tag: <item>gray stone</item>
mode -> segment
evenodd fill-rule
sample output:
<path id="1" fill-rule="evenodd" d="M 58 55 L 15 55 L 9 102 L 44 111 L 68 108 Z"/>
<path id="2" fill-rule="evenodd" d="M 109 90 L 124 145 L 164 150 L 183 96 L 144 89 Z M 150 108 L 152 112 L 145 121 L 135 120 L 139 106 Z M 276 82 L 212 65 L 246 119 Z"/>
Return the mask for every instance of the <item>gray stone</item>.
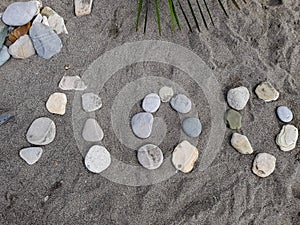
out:
<path id="1" fill-rule="evenodd" d="M 0 125 L 4 124 L 10 120 L 10 119 L 14 118 L 14 116 L 9 114 L 2 114 L 4 115 L 0 115 Z"/>
<path id="2" fill-rule="evenodd" d="M 0 52 L 0 66 L 1 66 L 7 62 L 10 58 L 10 53 L 9 55 L 8 48 L 5 46 L 3 46 Z"/>
<path id="3" fill-rule="evenodd" d="M 85 141 L 91 142 L 95 142 L 100 141 L 103 139 L 104 134 L 102 129 L 98 123 L 95 119 L 90 118 L 86 120 L 82 133 L 82 135 Z"/>
<path id="4" fill-rule="evenodd" d="M 245 135 L 237 134 L 239 133 L 234 133 L 232 136 L 231 140 L 231 144 L 236 150 L 242 154 L 252 154 L 253 152 L 252 146 L 251 145 L 248 139 Z"/>
<path id="5" fill-rule="evenodd" d="M 197 137 L 201 134 L 202 128 L 202 126 L 200 120 L 197 118 L 185 118 L 182 124 L 182 128 L 183 130 L 188 136 L 193 137 Z"/>
<path id="6" fill-rule="evenodd" d="M 153 93 L 149 94 L 144 98 L 142 105 L 142 108 L 147 112 L 152 113 L 156 112 L 159 108 L 161 103 L 160 98 L 157 94 Z"/>
<path id="7" fill-rule="evenodd" d="M 41 14 L 39 13 L 35 18 L 32 23 L 33 24 L 38 23 L 42 23 L 42 19 L 43 19 Z"/>
<path id="8" fill-rule="evenodd" d="M 6 37 L 8 34 L 8 26 L 7 26 L 3 23 L 2 23 L 0 19 L 0 49 L 2 48 L 3 44 L 5 41 Z"/>
<path id="9" fill-rule="evenodd" d="M 180 113 L 184 113 L 183 114 L 190 112 L 192 105 L 191 100 L 186 96 L 182 94 L 179 94 L 177 95 L 171 99 L 171 105 L 173 109 Z"/>
<path id="10" fill-rule="evenodd" d="M 101 108 L 102 107 L 102 103 L 101 98 L 97 95 L 93 93 L 86 93 L 82 95 L 82 106 L 84 110 L 84 111 L 88 112 L 92 112 L 97 110 Z"/>
<path id="11" fill-rule="evenodd" d="M 35 55 L 35 50 L 33 46 L 32 42 L 29 36 L 27 35 L 23 35 L 12 44 L 9 48 L 9 52 L 12 57 L 18 59 L 25 59 Z"/>
<path id="12" fill-rule="evenodd" d="M 85 165 L 88 170 L 94 173 L 99 173 L 103 171 L 108 168 L 111 163 L 111 158 L 110 154 L 105 147 L 97 145 L 95 145 L 91 147 L 85 157 Z"/>
<path id="13" fill-rule="evenodd" d="M 246 105 L 250 97 L 250 94 L 247 88 L 242 86 L 229 90 L 229 91 L 227 95 L 227 101 L 230 107 L 237 110 L 242 110 Z"/>
<path id="14" fill-rule="evenodd" d="M 285 106 L 279 106 L 277 109 L 277 115 L 279 119 L 283 122 L 287 123 L 292 121 L 293 119 L 293 114 L 291 110 L 289 108 Z"/>
<path id="15" fill-rule="evenodd" d="M 74 0 L 75 10 L 75 14 L 77 17 L 87 15 L 91 13 L 92 6 L 93 2 L 93 0 Z"/>
<path id="16" fill-rule="evenodd" d="M 63 90 L 85 90 L 87 87 L 84 83 L 79 76 L 63 76 L 59 84 L 59 88 Z"/>
<path id="17" fill-rule="evenodd" d="M 45 145 L 49 144 L 55 139 L 56 131 L 56 127 L 54 122 L 50 119 L 45 117 L 41 117 L 33 121 L 33 122 L 27 132 L 26 137 L 27 141 L 32 144 L 37 145 Z"/>
<path id="18" fill-rule="evenodd" d="M 138 149 L 137 155 L 139 163 L 144 167 L 147 169 L 151 170 L 159 168 L 163 162 L 163 154 L 160 148 L 159 147 L 152 144 L 147 144 Z"/>
<path id="19" fill-rule="evenodd" d="M 276 164 L 276 159 L 273 155 L 266 153 L 259 153 L 255 158 L 254 160 L 252 169 L 253 173 L 260 177 L 266 177 L 270 175 L 274 172 Z"/>
<path id="20" fill-rule="evenodd" d="M 162 102 L 169 102 L 172 97 L 173 97 L 174 93 L 172 88 L 170 87 L 164 86 L 166 87 L 162 87 L 159 91 L 159 95 L 161 99 Z"/>
<path id="21" fill-rule="evenodd" d="M 40 158 L 43 152 L 43 149 L 39 147 L 28 147 L 30 148 L 25 148 L 21 150 L 20 150 L 19 154 L 21 158 L 25 160 L 29 165 L 32 165 L 37 162 Z"/>
<path id="22" fill-rule="evenodd" d="M 43 24 L 39 23 L 34 23 L 30 29 L 29 33 L 33 43 L 33 45 L 36 51 L 39 56 L 45 59 L 49 59 L 56 54 L 59 53 L 62 47 L 62 43 L 60 39 L 56 33 L 49 27 Z"/>
<path id="23" fill-rule="evenodd" d="M 145 139 L 149 137 L 151 135 L 153 122 L 154 120 L 153 115 L 149 113 L 138 113 L 132 117 L 131 124 L 132 129 L 135 135 L 140 138 Z"/>

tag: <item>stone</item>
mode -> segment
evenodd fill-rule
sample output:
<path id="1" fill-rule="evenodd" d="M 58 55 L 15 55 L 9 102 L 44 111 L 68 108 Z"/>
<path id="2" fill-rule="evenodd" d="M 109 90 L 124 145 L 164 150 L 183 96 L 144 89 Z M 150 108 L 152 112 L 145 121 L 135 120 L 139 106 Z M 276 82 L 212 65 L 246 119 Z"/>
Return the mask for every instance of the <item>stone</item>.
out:
<path id="1" fill-rule="evenodd" d="M 230 129 L 237 130 L 241 129 L 242 125 L 242 117 L 240 113 L 239 112 L 232 109 L 228 109 L 230 110 L 227 110 L 225 117 L 227 125 L 228 125 Z"/>
<path id="2" fill-rule="evenodd" d="M 59 88 L 63 90 L 74 90 L 81 91 L 86 89 L 87 87 L 84 82 L 83 82 L 79 76 L 63 76 L 59 84 Z"/>
<path id="3" fill-rule="evenodd" d="M 234 133 L 232 136 L 231 140 L 231 144 L 239 153 L 244 154 L 252 154 L 253 152 L 252 146 L 251 145 L 248 139 L 245 135 L 237 134 L 239 133 Z"/>
<path id="4" fill-rule="evenodd" d="M 15 117 L 14 116 L 9 114 L 3 114 L 5 115 L 0 115 L 0 125 L 1 125 L 7 122 L 11 119 Z"/>
<path id="5" fill-rule="evenodd" d="M 85 165 L 88 170 L 94 173 L 100 173 L 105 170 L 110 166 L 111 162 L 111 158 L 110 154 L 106 148 L 102 146 L 96 145 L 95 145 L 91 147 L 85 157 Z"/>
<path id="6" fill-rule="evenodd" d="M 5 24 L 1 22 L 1 18 L 0 20 L 0 49 L 2 49 L 2 47 L 5 41 L 6 37 L 8 33 L 8 26 L 5 25 Z"/>
<path id="7" fill-rule="evenodd" d="M 22 36 L 26 34 L 28 34 L 31 24 L 30 21 L 28 24 L 18 27 L 11 32 L 8 36 L 8 40 L 13 43 Z"/>
<path id="8" fill-rule="evenodd" d="M 144 139 L 150 137 L 154 120 L 153 115 L 149 113 L 138 113 L 132 117 L 131 124 L 132 129 L 134 134 L 138 137 Z"/>
<path id="9" fill-rule="evenodd" d="M 159 108 L 161 103 L 160 98 L 157 94 L 153 93 L 149 94 L 144 98 L 144 99 L 142 103 L 142 107 L 144 111 L 151 113 L 152 113 L 156 112 Z"/>
<path id="10" fill-rule="evenodd" d="M 36 14 L 38 14 L 41 7 L 41 2 L 37 1 L 30 1 L 26 2 L 16 2 L 9 5 L 4 12 L 2 16 L 2 21 L 6 24 L 10 26 L 21 26 L 26 24 L 30 22 Z"/>
<path id="11" fill-rule="evenodd" d="M 163 162 L 163 154 L 160 148 L 159 147 L 152 144 L 146 144 L 138 149 L 137 153 L 137 157 L 140 164 L 147 169 L 151 170 L 159 168 Z"/>
<path id="12" fill-rule="evenodd" d="M 41 12 L 42 16 L 44 16 L 48 17 L 54 14 L 56 14 L 56 12 L 51 8 L 47 6 L 43 8 Z"/>
<path id="13" fill-rule="evenodd" d="M 289 108 L 285 106 L 279 106 L 277 109 L 277 115 L 279 119 L 283 122 L 287 123 L 292 121 L 293 119 L 293 114 L 291 110 Z"/>
<path id="14" fill-rule="evenodd" d="M 165 86 L 163 87 L 159 90 L 159 95 L 161 99 L 162 102 L 169 102 L 173 96 L 174 94 L 173 89 L 170 87 Z"/>
<path id="15" fill-rule="evenodd" d="M 8 48 L 5 46 L 4 45 L 0 51 L 0 67 L 6 63 L 10 58 L 10 53 L 9 55 Z"/>
<path id="16" fill-rule="evenodd" d="M 30 148 L 25 148 L 21 150 L 20 150 L 19 154 L 20 156 L 27 164 L 32 165 L 36 163 L 40 158 L 43 152 L 43 149 L 40 147 L 28 147 Z"/>
<path id="17" fill-rule="evenodd" d="M 36 23 L 31 26 L 29 33 L 36 51 L 39 56 L 45 59 L 49 59 L 54 56 L 54 55 L 59 53 L 62 47 L 62 43 L 61 40 L 55 32 L 49 27 L 43 24 L 39 23 Z"/>
<path id="18" fill-rule="evenodd" d="M 180 113 L 184 113 L 183 114 L 190 112 L 192 105 L 191 100 L 186 96 L 182 94 L 179 94 L 177 95 L 171 99 L 171 105 L 173 109 Z"/>
<path id="19" fill-rule="evenodd" d="M 49 26 L 48 18 L 45 16 L 43 16 L 42 20 L 42 24 L 47 25 L 45 26 Z"/>
<path id="20" fill-rule="evenodd" d="M 82 106 L 84 110 L 84 111 L 88 112 L 92 112 L 97 110 L 101 108 L 102 106 L 102 102 L 101 98 L 97 95 L 93 93 L 86 93 L 82 95 Z"/>
<path id="21" fill-rule="evenodd" d="M 194 138 L 199 136 L 200 135 L 202 130 L 202 126 L 200 120 L 197 118 L 187 118 L 183 120 L 182 124 L 182 128 L 185 134 L 187 134 L 189 136 Z"/>
<path id="22" fill-rule="evenodd" d="M 85 141 L 91 142 L 95 142 L 100 141 L 103 139 L 104 135 L 103 131 L 99 124 L 98 123 L 95 119 L 90 118 L 86 120 L 82 133 L 82 135 Z"/>
<path id="23" fill-rule="evenodd" d="M 250 94 L 247 88 L 243 86 L 242 86 L 240 87 L 239 87 L 229 90 L 227 94 L 227 101 L 230 107 L 236 110 L 242 110 L 246 105 L 250 97 Z"/>
<path id="24" fill-rule="evenodd" d="M 10 55 L 14 58 L 19 59 L 25 59 L 35 55 L 35 49 L 34 49 L 32 41 L 28 35 L 23 35 L 15 42 L 11 45 L 10 44 L 9 51 L 8 49 Z"/>
<path id="25" fill-rule="evenodd" d="M 254 160 L 252 169 L 253 173 L 262 178 L 266 177 L 270 175 L 274 172 L 276 164 L 276 159 L 273 155 L 266 153 L 258 153 Z"/>
<path id="26" fill-rule="evenodd" d="M 56 13 L 53 14 L 48 17 L 48 23 L 51 28 L 58 34 L 65 33 L 63 34 L 68 34 L 68 32 L 65 25 L 64 19 Z"/>
<path id="27" fill-rule="evenodd" d="M 45 145 L 49 144 L 55 139 L 56 131 L 56 127 L 54 122 L 50 119 L 46 117 L 42 117 L 33 121 L 33 122 L 27 132 L 26 137 L 27 141 L 32 144 L 37 145 Z"/>
<path id="28" fill-rule="evenodd" d="M 199 155 L 198 149 L 187 141 L 184 141 L 177 145 L 177 146 L 173 152 L 172 155 L 172 162 L 174 166 L 176 169 L 181 171 L 184 173 L 189 173 L 194 167 L 194 165 Z"/>
<path id="29" fill-rule="evenodd" d="M 255 92 L 258 97 L 266 102 L 276 101 L 279 97 L 279 92 L 273 87 L 271 83 L 267 82 L 263 82 L 259 85 L 258 85 L 255 91 Z"/>
<path id="30" fill-rule="evenodd" d="M 87 15 L 91 13 L 92 8 L 93 0 L 74 0 L 75 10 L 75 14 L 77 17 Z"/>
<path id="31" fill-rule="evenodd" d="M 32 23 L 33 24 L 38 23 L 42 23 L 42 19 L 43 19 L 41 14 L 39 13 L 35 18 Z"/>
<path id="32" fill-rule="evenodd" d="M 293 150 L 296 146 L 298 138 L 298 129 L 293 125 L 284 125 L 281 130 L 279 134 L 277 135 L 276 142 L 282 151 L 289 151 Z"/>
<path id="33" fill-rule="evenodd" d="M 67 98 L 65 94 L 63 93 L 53 93 L 48 99 L 48 100 L 46 103 L 46 107 L 49 112 L 54 114 L 63 115 L 65 114 L 67 102 Z"/>

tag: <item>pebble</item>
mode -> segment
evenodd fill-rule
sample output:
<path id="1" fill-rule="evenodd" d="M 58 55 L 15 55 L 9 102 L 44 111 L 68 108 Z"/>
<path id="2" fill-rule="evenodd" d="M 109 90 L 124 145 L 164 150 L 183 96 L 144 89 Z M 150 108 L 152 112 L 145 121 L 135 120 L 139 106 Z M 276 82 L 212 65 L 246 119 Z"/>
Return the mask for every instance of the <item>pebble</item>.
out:
<path id="1" fill-rule="evenodd" d="M 289 151 L 293 150 L 296 146 L 298 138 L 298 129 L 293 125 L 284 125 L 281 130 L 281 132 L 277 135 L 276 142 L 282 151 Z"/>
<path id="2" fill-rule="evenodd" d="M 53 93 L 48 99 L 47 104 L 46 102 L 46 107 L 49 112 L 54 114 L 63 115 L 65 114 L 67 102 L 67 98 L 65 94 L 63 93 Z"/>
<path id="3" fill-rule="evenodd" d="M 110 154 L 106 148 L 102 146 L 96 145 L 95 145 L 91 147 L 85 157 L 85 165 L 88 170 L 94 173 L 99 173 L 105 170 L 110 166 L 111 162 L 111 158 Z"/>
<path id="4" fill-rule="evenodd" d="M 39 13 L 35 18 L 32 23 L 32 24 L 37 23 L 42 23 L 42 15 Z"/>
<path id="5" fill-rule="evenodd" d="M 103 139 L 104 135 L 103 131 L 99 124 L 98 123 L 95 119 L 90 118 L 86 120 L 82 133 L 82 135 L 85 141 L 91 142 L 95 142 L 100 141 Z"/>
<path id="6" fill-rule="evenodd" d="M 144 167 L 147 169 L 151 170 L 159 168 L 163 162 L 163 154 L 160 148 L 159 147 L 152 144 L 146 144 L 138 149 L 137 155 L 139 163 Z"/>
<path id="7" fill-rule="evenodd" d="M 142 112 L 144 113 L 139 113 L 133 116 L 131 122 L 131 126 L 134 133 L 137 137 L 144 139 L 148 138 L 151 134 L 152 130 L 152 126 L 154 121 L 153 115 L 149 113 L 146 113 Z"/>
<path id="8" fill-rule="evenodd" d="M 20 150 L 19 154 L 22 159 L 26 161 L 29 165 L 32 165 L 37 162 L 40 158 L 43 152 L 43 149 L 39 147 L 28 147 L 30 148 L 25 148 L 21 150 Z"/>
<path id="9" fill-rule="evenodd" d="M 182 128 L 183 130 L 188 136 L 193 137 L 197 137 L 201 134 L 202 128 L 202 126 L 200 120 L 197 118 L 185 118 L 182 124 Z"/>
<path id="10" fill-rule="evenodd" d="M 157 94 L 153 93 L 149 94 L 144 98 L 144 99 L 142 103 L 142 107 L 144 111 L 151 113 L 152 113 L 156 112 L 159 108 L 161 103 L 160 98 Z"/>
<path id="11" fill-rule="evenodd" d="M 56 131 L 56 127 L 54 122 L 50 119 L 45 117 L 41 117 L 33 121 L 33 122 L 27 132 L 26 137 L 27 141 L 32 144 L 37 145 L 45 145 L 49 144 L 55 139 Z"/>
<path id="12" fill-rule="evenodd" d="M 230 107 L 236 110 L 242 110 L 246 105 L 250 97 L 250 94 L 247 88 L 243 86 L 229 90 L 229 91 L 227 94 L 227 101 Z"/>
<path id="13" fill-rule="evenodd" d="M 1 125 L 7 122 L 11 119 L 15 117 L 12 115 L 7 114 L 5 115 L 0 115 L 0 125 Z"/>
<path id="14" fill-rule="evenodd" d="M 239 153 L 244 154 L 252 154 L 253 152 L 252 146 L 251 145 L 248 139 L 245 135 L 237 134 L 239 133 L 234 133 L 232 136 L 231 140 L 231 144 Z"/>
<path id="15" fill-rule="evenodd" d="M 279 119 L 283 122 L 287 123 L 292 121 L 293 119 L 293 114 L 291 110 L 289 108 L 285 106 L 279 106 L 277 109 L 277 115 Z"/>
<path id="16" fill-rule="evenodd" d="M 62 47 L 62 43 L 60 39 L 56 33 L 49 27 L 43 24 L 39 23 L 34 23 L 30 29 L 29 33 L 36 51 L 39 56 L 45 59 L 49 59 L 56 54 L 59 53 Z"/>
<path id="17" fill-rule="evenodd" d="M 43 8 L 41 12 L 42 16 L 44 16 L 48 17 L 54 14 L 56 14 L 56 12 L 51 8 L 47 6 Z"/>
<path id="18" fill-rule="evenodd" d="M 9 55 L 8 48 L 5 46 L 3 46 L 0 52 L 0 67 L 6 63 L 10 58 L 10 53 Z"/>
<path id="19" fill-rule="evenodd" d="M 63 90 L 79 90 L 77 91 L 85 90 L 87 87 L 84 83 L 79 76 L 63 76 L 59 84 L 59 88 Z"/>
<path id="20" fill-rule="evenodd" d="M 93 0 L 74 0 L 75 10 L 75 14 L 77 17 L 87 15 L 91 13 L 92 6 L 93 2 Z"/>
<path id="21" fill-rule="evenodd" d="M 49 26 L 48 18 L 45 16 L 43 16 L 42 20 L 42 24 L 47 25 L 45 26 Z"/>
<path id="22" fill-rule="evenodd" d="M 242 125 L 242 117 L 240 113 L 239 112 L 232 109 L 231 109 L 227 110 L 227 111 L 225 116 L 226 122 L 228 125 L 230 129 L 236 130 L 241 129 Z"/>
<path id="23" fill-rule="evenodd" d="M 11 32 L 8 36 L 8 40 L 13 43 L 22 36 L 26 34 L 28 34 L 31 24 L 30 21 L 28 24 L 18 27 Z"/>
<path id="24" fill-rule="evenodd" d="M 63 34 L 68 34 L 68 32 L 66 28 L 64 20 L 61 16 L 56 13 L 52 14 L 47 18 L 47 19 L 49 26 L 58 34 L 65 33 Z"/>
<path id="25" fill-rule="evenodd" d="M 1 22 L 1 18 L 0 21 L 0 49 L 1 49 L 5 41 L 6 37 L 8 33 L 8 26 L 7 26 L 3 23 Z"/>
<path id="26" fill-rule="evenodd" d="M 273 155 L 266 153 L 259 153 L 255 158 L 254 160 L 252 169 L 253 173 L 260 177 L 264 177 L 263 178 L 268 176 L 274 172 L 276 163 L 276 159 Z"/>
<path id="27" fill-rule="evenodd" d="M 25 59 L 35 55 L 35 49 L 34 49 L 32 41 L 28 35 L 23 35 L 11 45 L 10 46 L 8 51 L 13 58 L 20 59 Z"/>
<path id="28" fill-rule="evenodd" d="M 279 92 L 273 87 L 271 83 L 267 82 L 263 82 L 259 85 L 258 85 L 255 91 L 255 92 L 258 97 L 266 102 L 269 102 L 277 100 L 279 97 Z"/>
<path id="29" fill-rule="evenodd" d="M 2 16 L 2 19 L 4 23 L 10 26 L 21 26 L 26 24 L 32 20 L 35 15 L 39 13 L 39 9 L 42 7 L 41 2 L 37 1 L 29 1 L 27 2 L 16 2 L 9 5 L 4 12 Z"/>
<path id="30" fill-rule="evenodd" d="M 84 111 L 88 112 L 92 112 L 97 110 L 101 108 L 102 106 L 102 102 L 101 98 L 97 95 L 93 93 L 86 93 L 82 95 L 82 106 L 84 110 Z"/>
<path id="31" fill-rule="evenodd" d="M 191 100 L 186 96 L 182 94 L 179 94 L 177 95 L 171 99 L 171 105 L 173 109 L 180 113 L 184 113 L 183 114 L 190 112 L 192 105 Z"/>
<path id="32" fill-rule="evenodd" d="M 159 91 L 159 95 L 161 99 L 162 102 L 169 102 L 173 96 L 174 94 L 173 89 L 170 87 L 164 86 L 166 87 L 162 87 Z"/>

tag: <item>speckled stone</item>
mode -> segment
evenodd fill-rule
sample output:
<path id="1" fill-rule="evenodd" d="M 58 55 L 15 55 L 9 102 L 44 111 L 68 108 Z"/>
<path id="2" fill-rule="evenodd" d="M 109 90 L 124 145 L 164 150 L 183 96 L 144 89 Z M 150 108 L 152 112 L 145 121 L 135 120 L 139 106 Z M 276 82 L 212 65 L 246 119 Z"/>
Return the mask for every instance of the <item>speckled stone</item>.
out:
<path id="1" fill-rule="evenodd" d="M 281 130 L 279 134 L 277 135 L 276 142 L 282 151 L 290 151 L 297 147 L 296 146 L 299 134 L 298 133 L 298 128 L 293 125 L 284 125 Z"/>
<path id="2" fill-rule="evenodd" d="M 171 99 L 171 102 L 170 102 L 173 109 L 180 113 L 184 113 L 183 114 L 190 112 L 192 105 L 191 100 L 186 96 L 182 94 L 179 94 L 175 96 Z"/>
<path id="3" fill-rule="evenodd" d="M 160 98 L 157 94 L 153 93 L 146 95 L 142 103 L 142 107 L 144 111 L 151 113 L 152 113 L 156 112 L 159 108 L 161 103 Z"/>
<path id="4" fill-rule="evenodd" d="M 138 113 L 132 117 L 131 124 L 132 129 L 134 134 L 138 137 L 144 139 L 150 137 L 152 130 L 153 123 L 154 119 L 152 114 L 148 113 Z"/>
<path id="5" fill-rule="evenodd" d="M 242 125 L 242 117 L 240 113 L 239 112 L 232 109 L 228 109 L 230 110 L 227 110 L 225 117 L 227 125 L 228 125 L 230 129 L 236 130 L 241 129 Z"/>
<path id="6" fill-rule="evenodd" d="M 259 85 L 258 85 L 255 91 L 255 92 L 258 97 L 266 102 L 269 102 L 277 100 L 279 97 L 279 92 L 274 88 L 270 82 L 263 82 Z"/>
<path id="7" fill-rule="evenodd" d="M 103 131 L 99 124 L 98 123 L 95 119 L 90 118 L 86 120 L 82 133 L 83 139 L 89 142 L 95 142 L 100 141 L 103 139 L 104 135 Z"/>
<path id="8" fill-rule="evenodd" d="M 151 170 L 159 168 L 163 162 L 163 154 L 160 148 L 159 147 L 152 144 L 146 144 L 138 149 L 137 155 L 139 163 L 144 167 L 147 169 Z"/>
<path id="9" fill-rule="evenodd" d="M 293 119 L 293 114 L 291 110 L 289 108 L 285 106 L 279 106 L 277 109 L 277 115 L 279 119 L 283 122 L 287 123 L 292 121 Z"/>
<path id="10" fill-rule="evenodd" d="M 102 102 L 101 98 L 97 95 L 93 93 L 86 93 L 82 95 L 82 106 L 84 110 L 84 111 L 89 112 L 93 112 L 101 108 L 102 106 Z"/>
<path id="11" fill-rule="evenodd" d="M 10 53 L 9 55 L 8 48 L 5 46 L 3 46 L 0 52 L 0 67 L 6 63 L 10 58 Z"/>
<path id="12" fill-rule="evenodd" d="M 94 173 L 100 173 L 105 170 L 110 166 L 111 162 L 111 158 L 110 154 L 106 148 L 102 146 L 96 145 L 95 145 L 91 147 L 85 157 L 85 165 L 88 170 Z"/>
<path id="13" fill-rule="evenodd" d="M 248 139 L 245 135 L 237 134 L 239 133 L 234 133 L 232 136 L 231 140 L 231 144 L 239 153 L 244 154 L 252 154 L 253 152 L 252 146 L 251 145 Z"/>
<path id="14" fill-rule="evenodd" d="M 174 94 L 174 92 L 172 88 L 170 87 L 164 86 L 166 87 L 162 87 L 159 91 L 159 95 L 161 99 L 162 102 L 169 102 L 173 96 Z"/>
<path id="15" fill-rule="evenodd" d="M 247 88 L 243 86 L 235 88 L 234 88 L 228 91 L 227 96 L 227 101 L 230 107 L 236 110 L 242 110 L 246 105 L 250 97 L 250 94 Z"/>
<path id="16" fill-rule="evenodd" d="M 25 148 L 21 150 L 20 150 L 19 154 L 20 156 L 27 164 L 32 165 L 36 163 L 40 158 L 43 152 L 43 149 L 39 147 L 28 147 L 30 148 Z"/>
<path id="17" fill-rule="evenodd" d="M 259 153 L 255 158 L 254 160 L 252 169 L 253 173 L 262 178 L 266 177 L 270 175 L 274 172 L 276 164 L 276 159 L 273 155 L 266 153 Z"/>
<path id="18" fill-rule="evenodd" d="M 200 120 L 197 118 L 185 118 L 182 124 L 182 128 L 183 130 L 188 136 L 193 137 L 197 137 L 201 134 L 202 128 L 202 126 Z"/>

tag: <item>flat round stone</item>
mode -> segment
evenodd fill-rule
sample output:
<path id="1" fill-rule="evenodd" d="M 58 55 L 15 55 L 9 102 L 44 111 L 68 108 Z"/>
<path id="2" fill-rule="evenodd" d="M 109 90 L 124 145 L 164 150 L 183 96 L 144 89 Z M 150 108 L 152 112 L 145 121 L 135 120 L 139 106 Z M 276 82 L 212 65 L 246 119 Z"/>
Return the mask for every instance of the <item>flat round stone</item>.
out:
<path id="1" fill-rule="evenodd" d="M 63 76 L 59 84 L 59 88 L 63 90 L 79 90 L 77 91 L 85 90 L 87 87 L 84 82 L 83 82 L 79 76 Z"/>
<path id="2" fill-rule="evenodd" d="M 139 163 L 144 167 L 147 169 L 151 170 L 156 169 L 161 166 L 161 165 L 163 162 L 163 154 L 160 148 L 159 147 L 152 144 L 147 144 L 138 149 L 137 155 Z"/>
<path id="3" fill-rule="evenodd" d="M 53 93 L 48 99 L 48 100 L 46 103 L 46 107 L 49 112 L 54 114 L 63 115 L 65 114 L 67 102 L 67 98 L 65 94 L 63 93 Z"/>
<path id="4" fill-rule="evenodd" d="M 19 154 L 22 159 L 26 161 L 29 165 L 32 165 L 37 162 L 40 158 L 43 152 L 43 149 L 39 147 L 28 147 L 30 148 L 25 148 L 21 150 L 20 150 Z"/>
<path id="5" fill-rule="evenodd" d="M 185 118 L 182 124 L 182 128 L 183 130 L 188 136 L 193 137 L 197 137 L 201 134 L 202 128 L 202 126 L 200 120 L 197 118 Z"/>
<path id="6" fill-rule="evenodd" d="M 242 154 L 252 154 L 253 152 L 252 146 L 251 145 L 248 139 L 245 135 L 237 134 L 239 133 L 234 133 L 232 136 L 231 140 L 231 144 L 236 150 Z"/>
<path id="7" fill-rule="evenodd" d="M 159 91 L 159 95 L 161 99 L 162 102 L 169 102 L 172 97 L 173 97 L 174 93 L 172 88 L 170 87 L 164 86 L 166 87 L 162 87 Z"/>
<path id="8" fill-rule="evenodd" d="M 240 87 L 239 87 L 229 90 L 227 94 L 227 101 L 230 107 L 237 110 L 242 110 L 246 105 L 250 97 L 250 94 L 247 88 L 242 86 Z"/>
<path id="9" fill-rule="evenodd" d="M 154 120 L 153 115 L 149 113 L 138 113 L 132 117 L 131 124 L 132 129 L 134 134 L 138 137 L 144 139 L 148 138 L 151 135 L 153 122 Z"/>
<path id="10" fill-rule="evenodd" d="M 95 119 L 90 118 L 86 120 L 82 133 L 83 139 L 89 142 L 95 142 L 100 141 L 103 139 L 104 135 L 103 131 L 99 124 L 98 123 Z"/>
<path id="11" fill-rule="evenodd" d="M 49 144 L 55 139 L 56 131 L 56 127 L 54 122 L 50 119 L 45 117 L 41 117 L 33 121 L 33 122 L 27 132 L 26 137 L 27 141 L 32 144 L 37 145 L 45 145 Z"/>
<path id="12" fill-rule="evenodd" d="M 97 95 L 93 93 L 86 93 L 82 95 L 82 106 L 84 110 L 84 111 L 88 112 L 92 112 L 97 110 L 101 108 L 102 106 L 102 102 L 101 98 Z"/>
<path id="13" fill-rule="evenodd" d="M 232 109 L 228 109 L 230 110 L 227 110 L 225 117 L 227 125 L 228 125 L 230 129 L 236 130 L 241 129 L 242 125 L 242 117 L 240 113 L 239 112 Z"/>
<path id="14" fill-rule="evenodd" d="M 254 160 L 252 169 L 253 173 L 260 177 L 266 177 L 270 175 L 274 172 L 276 163 L 276 159 L 273 155 L 266 153 L 259 153 L 255 158 Z"/>
<path id="15" fill-rule="evenodd" d="M 111 158 L 110 154 L 106 148 L 102 146 L 96 145 L 95 145 L 91 147 L 85 157 L 85 165 L 88 170 L 94 173 L 99 173 L 105 170 L 110 166 L 111 162 Z"/>
<path id="16" fill-rule="evenodd" d="M 153 93 L 149 94 L 144 98 L 144 99 L 142 103 L 142 107 L 144 111 L 151 113 L 152 113 L 156 112 L 159 108 L 161 103 L 160 98 L 157 94 Z"/>
<path id="17" fill-rule="evenodd" d="M 279 119 L 283 122 L 287 123 L 292 121 L 293 119 L 293 114 L 291 110 L 289 108 L 285 106 L 279 106 L 277 109 L 277 115 Z"/>
<path id="18" fill-rule="evenodd" d="M 171 99 L 171 105 L 173 109 L 180 113 L 184 113 L 183 114 L 190 112 L 192 105 L 191 100 L 186 96 L 182 94 L 179 94 L 177 95 Z"/>
<path id="19" fill-rule="evenodd" d="M 282 151 L 290 151 L 296 148 L 298 137 L 299 136 L 298 132 L 298 128 L 293 125 L 289 125 L 289 124 L 283 126 L 280 132 L 277 136 L 276 141 L 277 145 L 279 146 Z"/>
<path id="20" fill-rule="evenodd" d="M 255 92 L 258 97 L 266 102 L 269 102 L 277 100 L 279 97 L 279 93 L 273 86 L 270 82 L 261 82 L 263 83 L 259 84 L 255 90 Z"/>

